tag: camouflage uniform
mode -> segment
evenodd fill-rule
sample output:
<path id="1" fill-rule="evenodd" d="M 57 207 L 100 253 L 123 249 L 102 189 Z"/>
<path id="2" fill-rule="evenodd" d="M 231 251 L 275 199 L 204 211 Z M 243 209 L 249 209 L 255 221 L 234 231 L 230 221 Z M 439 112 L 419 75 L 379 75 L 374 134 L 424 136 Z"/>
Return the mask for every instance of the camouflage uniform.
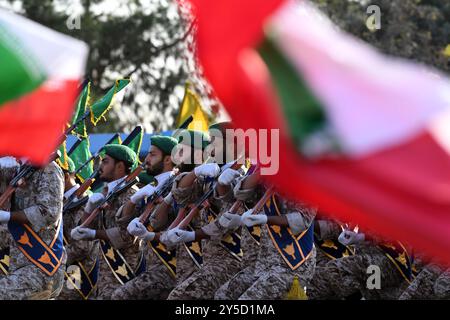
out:
<path id="1" fill-rule="evenodd" d="M 201 210 L 201 218 L 204 225 L 202 229 L 211 239 L 202 241 L 203 249 L 203 263 L 202 268 L 196 271 L 188 278 L 181 283 L 169 294 L 169 300 L 202 299 L 213 299 L 214 295 L 218 288 L 239 271 L 241 267 L 241 263 L 226 250 L 221 244 L 221 239 L 228 233 L 218 222 L 220 215 L 228 210 L 234 201 L 232 188 L 226 195 L 219 196 L 214 189 L 214 196 L 210 198 L 209 202 L 212 208 L 217 213 L 217 217 L 214 221 L 210 221 L 207 216 L 206 210 Z M 180 203 L 186 203 L 187 199 L 192 201 L 190 196 L 194 194 L 199 198 L 207 190 L 203 190 L 203 180 L 197 179 L 193 186 L 185 188 L 177 188 L 175 183 L 173 192 L 174 198 Z M 212 187 L 208 184 L 206 188 Z"/>
<path id="2" fill-rule="evenodd" d="M 441 267 L 434 263 L 430 263 L 425 265 L 410 284 L 404 291 L 399 298 L 399 300 L 415 300 L 436 299 L 438 298 L 434 291 L 434 286 L 438 277 L 442 274 L 443 270 Z"/>
<path id="3" fill-rule="evenodd" d="M 319 226 L 320 232 L 321 233 L 316 235 L 322 240 L 332 239 L 336 242 L 342 230 L 339 224 L 335 221 L 328 219 L 321 219 L 314 222 Z M 318 246 L 316 256 L 316 268 L 321 267 L 327 264 L 331 259 L 329 256 L 327 256 Z"/>
<path id="4" fill-rule="evenodd" d="M 94 266 L 99 254 L 99 245 L 98 241 L 84 240 L 74 241 L 70 236 L 72 229 L 79 225 L 80 220 L 84 213 L 84 207 L 79 207 L 68 211 L 63 214 L 64 232 L 64 236 L 67 243 L 65 246 L 67 254 L 66 273 L 70 270 L 71 266 L 79 269 L 78 263 L 82 264 L 85 270 L 89 272 Z M 76 289 L 72 287 L 66 277 L 66 283 L 57 299 L 60 300 L 78 300 L 83 299 Z M 80 197 L 82 198 L 87 195 L 84 194 Z M 95 296 L 95 291 L 93 294 L 89 297 Z"/>
<path id="5" fill-rule="evenodd" d="M 147 252 L 147 270 L 115 290 L 112 296 L 112 300 L 125 300 L 129 299 L 142 300 L 154 299 L 155 300 L 165 300 L 176 284 L 176 280 L 168 269 L 155 253 L 148 243 L 141 243 L 141 249 Z M 168 219 L 165 221 L 156 221 L 154 214 L 157 210 L 157 208 L 150 217 L 150 224 L 155 231 L 163 230 L 173 221 L 174 215 L 173 209 L 168 215 Z M 170 199 L 171 195 L 165 198 Z"/>
<path id="6" fill-rule="evenodd" d="M 56 235 L 56 228 L 62 216 L 62 204 L 64 185 L 63 173 L 59 167 L 55 162 L 52 162 L 44 168 L 34 173 L 32 177 L 28 179 L 25 186 L 16 190 L 13 199 L 11 211 L 23 211 L 28 218 L 30 226 L 40 237 L 45 243 L 50 244 Z M 0 279 L 0 299 L 10 300 L 23 299 L 48 299 L 56 297 L 59 293 L 63 285 L 64 277 L 64 268 L 60 267 L 52 276 L 48 276 L 25 257 L 19 249 L 15 242 L 11 242 L 10 251 L 10 271 L 8 276 Z M 65 252 L 61 264 L 65 265 Z"/>
<path id="7" fill-rule="evenodd" d="M 314 275 L 316 250 L 314 246 L 309 256 L 296 270 L 291 270 L 279 253 L 268 234 L 266 225 L 262 229 L 260 250 L 258 256 L 255 268 L 255 273 L 256 279 L 253 283 L 239 298 L 239 300 L 262 300 L 281 299 L 285 298 L 293 282 L 295 276 L 297 276 L 301 287 L 309 286 L 308 285 Z M 315 214 L 315 210 L 303 206 L 297 203 L 278 198 L 279 202 L 280 212 L 286 216 L 289 223 L 289 227 L 294 235 L 297 235 L 310 227 L 314 220 Z"/>
<path id="8" fill-rule="evenodd" d="M 326 265 L 316 269 L 316 274 L 312 281 L 308 296 L 312 299 L 342 299 L 361 292 L 362 296 L 366 299 L 397 299 L 401 293 L 408 284 L 396 267 L 379 247 L 370 241 L 365 241 L 357 246 L 355 255 L 329 261 Z M 370 265 L 375 265 L 379 267 L 381 272 L 381 289 L 367 289 L 367 281 L 370 275 L 366 272 Z"/>
<path id="9" fill-rule="evenodd" d="M 260 246 L 250 234 L 249 230 L 244 225 L 241 229 L 241 247 L 243 251 L 243 258 L 242 263 L 243 269 L 237 273 L 217 290 L 213 299 L 220 300 L 236 300 L 256 281 L 257 277 L 255 274 L 255 267 L 260 247 Z M 245 202 L 248 208 L 252 208 L 263 194 L 264 189 L 257 187 L 259 188 L 248 190 L 242 190 L 241 186 L 244 179 L 240 178 L 237 182 L 234 188 L 234 195 L 236 199 Z M 263 232 L 264 228 L 257 228 Z"/>
<path id="10" fill-rule="evenodd" d="M 439 299 L 450 299 L 450 269 L 445 270 L 443 273 L 441 268 L 441 272 L 440 274 L 437 278 L 434 283 L 434 298 Z"/>
<path id="11" fill-rule="evenodd" d="M 109 202 L 107 209 L 103 210 L 99 216 L 97 222 L 101 229 L 105 229 L 111 244 L 115 249 L 119 250 L 123 257 L 134 271 L 138 266 L 140 255 L 139 242 L 134 242 L 134 238 L 129 234 L 126 229 L 129 223 L 135 216 L 126 217 L 122 217 L 122 213 L 121 206 L 130 199 L 131 196 L 137 191 L 137 187 L 133 186 L 117 196 L 113 201 Z M 115 276 L 106 261 L 100 249 L 101 260 L 100 258 L 100 269 L 99 273 L 97 299 L 100 300 L 110 300 L 114 291 L 122 285 Z"/>

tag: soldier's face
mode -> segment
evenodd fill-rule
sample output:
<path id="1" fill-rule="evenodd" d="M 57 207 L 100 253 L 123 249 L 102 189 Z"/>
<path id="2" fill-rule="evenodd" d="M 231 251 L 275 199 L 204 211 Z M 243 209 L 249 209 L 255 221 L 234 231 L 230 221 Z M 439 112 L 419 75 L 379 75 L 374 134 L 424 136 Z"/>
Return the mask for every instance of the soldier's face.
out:
<path id="1" fill-rule="evenodd" d="M 114 177 L 116 163 L 114 159 L 107 155 L 102 159 L 99 170 L 100 179 L 106 182 L 110 182 L 115 180 Z"/>
<path id="2" fill-rule="evenodd" d="M 158 175 L 162 173 L 164 169 L 164 165 L 163 161 L 164 157 L 163 152 L 158 148 L 154 146 L 151 146 L 150 150 L 145 159 L 146 170 L 147 174 L 154 176 Z"/>

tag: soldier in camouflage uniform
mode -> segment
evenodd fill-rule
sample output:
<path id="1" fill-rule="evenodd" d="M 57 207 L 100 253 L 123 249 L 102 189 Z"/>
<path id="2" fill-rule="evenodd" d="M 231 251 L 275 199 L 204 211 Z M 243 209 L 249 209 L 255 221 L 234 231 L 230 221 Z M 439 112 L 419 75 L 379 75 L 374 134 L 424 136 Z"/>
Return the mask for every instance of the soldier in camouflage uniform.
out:
<path id="1" fill-rule="evenodd" d="M 9 255 L 8 254 L 10 245 L 13 240 L 9 232 L 6 224 L 0 224 L 0 278 L 1 278 L 7 275 L 9 263 Z M 11 168 L 6 167 L 0 170 L 0 194 L 2 194 L 6 189 L 11 179 L 15 174 L 17 170 L 17 165 L 14 164 Z M 11 203 L 7 202 L 4 207 L 5 208 L 0 208 L 1 209 L 9 211 L 11 208 Z"/>
<path id="2" fill-rule="evenodd" d="M 355 245 L 356 249 L 355 255 L 329 261 L 326 265 L 316 269 L 316 274 L 311 283 L 308 296 L 312 299 L 342 299 L 357 294 L 359 291 L 365 299 L 397 299 L 408 284 L 408 283 L 394 264 L 377 244 L 382 243 L 381 239 L 373 237 L 371 239 L 362 233 L 357 233 L 349 230 L 345 230 L 340 234 L 339 241 L 345 245 Z M 380 275 L 381 279 L 380 288 L 368 288 L 367 281 L 370 275 L 366 272 L 371 265 L 377 266 L 380 270 Z M 344 243 L 343 237 L 350 239 Z"/>
<path id="3" fill-rule="evenodd" d="M 313 247 L 310 253 L 300 265 L 294 270 L 289 267 L 280 254 L 272 241 L 266 228 L 265 224 L 277 225 L 289 228 L 294 235 L 299 235 L 312 226 L 315 215 L 315 211 L 297 203 L 287 201 L 277 196 L 281 216 L 273 217 L 268 217 L 263 213 L 254 214 L 252 209 L 244 213 L 241 218 L 241 224 L 248 227 L 261 226 L 261 234 L 260 247 L 257 259 L 254 267 L 249 266 L 240 273 L 235 276 L 227 286 L 228 290 L 221 288 L 219 293 L 215 294 L 217 298 L 233 297 L 242 300 L 281 299 L 285 298 L 295 277 L 297 277 L 301 287 L 307 286 L 314 273 L 315 263 L 315 248 Z M 249 176 L 238 182 L 235 188 L 235 195 L 239 194 L 236 198 L 243 199 L 250 199 L 255 192 L 259 178 L 257 173 Z M 230 293 L 233 289 L 237 292 Z"/>
<path id="4" fill-rule="evenodd" d="M 0 210 L 0 222 L 5 224 L 9 221 L 29 225 L 36 234 L 48 245 L 57 237 L 57 229 L 62 217 L 62 203 L 64 186 L 62 171 L 55 162 L 51 162 L 45 167 L 37 171 L 26 181 L 25 185 L 16 190 L 11 205 L 11 212 Z M 59 265 L 55 266 L 55 272 L 51 275 L 47 275 L 21 252 L 16 242 L 11 241 L 10 252 L 10 267 L 8 276 L 0 278 L 0 299 L 10 300 L 27 299 L 48 299 L 56 297 L 63 287 L 64 276 L 65 252 L 63 254 Z M 0 178 L 5 179 L 6 168 L 17 167 L 16 159 L 9 157 L 5 157 L 0 162 Z"/>
<path id="5" fill-rule="evenodd" d="M 132 217 L 122 215 L 123 210 L 119 210 L 131 197 L 138 189 L 133 186 L 116 196 L 90 225 L 93 229 L 79 226 L 72 230 L 71 235 L 74 240 L 93 240 L 98 239 L 110 244 L 115 249 L 119 251 L 133 271 L 137 269 L 141 258 L 140 254 L 139 243 L 134 241 L 134 237 L 129 234 L 126 229 Z M 109 194 L 125 179 L 137 162 L 137 156 L 133 150 L 123 145 L 106 145 L 104 148 L 105 156 L 102 160 L 99 171 L 100 177 L 103 181 L 107 182 L 107 188 L 104 193 Z M 108 300 L 116 289 L 122 285 L 107 263 L 105 254 L 99 252 L 103 257 L 100 261 L 100 272 L 98 282 L 97 300 Z M 94 193 L 90 198 L 85 208 L 85 216 L 87 217 L 104 198 L 104 194 Z M 118 268 L 115 272 L 122 272 Z M 110 252 L 107 252 L 108 256 L 111 257 Z M 116 259 L 115 254 L 111 259 Z M 128 273 L 126 276 L 131 277 Z"/>
<path id="6" fill-rule="evenodd" d="M 438 299 L 450 299 L 450 269 L 446 269 L 443 273 L 441 267 L 437 268 L 436 269 L 436 265 L 435 268 L 431 271 L 435 273 L 434 274 L 434 275 L 439 274 L 439 275 L 435 281 L 433 286 L 434 288 L 434 293 L 433 298 Z M 439 271 L 441 271 L 440 275 Z"/>
<path id="7" fill-rule="evenodd" d="M 258 255 L 260 249 L 260 245 L 254 237 L 253 238 L 246 226 L 241 226 L 241 245 L 243 252 L 243 258 L 242 262 L 243 268 L 224 284 L 216 291 L 214 299 L 219 300 L 236 300 L 256 281 L 255 268 Z M 258 179 L 257 173 L 253 173 L 252 178 L 246 179 L 243 177 L 239 178 L 234 188 L 234 195 L 236 199 L 245 203 L 246 207 L 249 208 L 253 207 L 262 196 L 264 192 L 264 188 L 260 185 L 252 192 L 243 189 L 242 184 L 244 180 Z M 252 232 L 261 235 L 261 227 L 257 227 L 253 228 Z M 244 212 L 240 212 L 241 215 Z"/>
<path id="8" fill-rule="evenodd" d="M 433 262 L 430 262 L 423 266 L 420 271 L 414 279 L 410 284 L 403 292 L 400 296 L 398 300 L 421 300 L 438 299 L 439 297 L 435 293 L 435 284 L 440 275 L 443 273 L 443 268 L 439 265 Z"/>
<path id="9" fill-rule="evenodd" d="M 79 287 L 79 276 L 80 268 L 78 264 L 81 264 L 88 273 L 93 268 L 98 258 L 99 250 L 99 245 L 98 241 L 81 240 L 77 241 L 73 241 L 70 234 L 73 229 L 78 226 L 84 212 L 84 208 L 80 205 L 63 213 L 64 233 L 64 237 L 66 241 L 65 248 L 67 253 L 66 272 L 66 282 L 57 300 L 79 300 L 89 297 L 83 297 L 74 286 Z M 75 180 L 75 165 L 71 159 L 67 158 L 68 165 L 67 169 L 62 168 L 64 175 L 65 185 L 64 202 L 68 199 L 77 191 L 80 186 Z M 80 196 L 78 201 L 88 195 L 85 193 Z M 67 279 L 67 275 L 71 276 L 71 282 Z M 95 288 L 93 294 L 91 293 L 90 297 L 95 296 Z M 69 272 L 77 270 L 73 275 Z"/>
<path id="10" fill-rule="evenodd" d="M 149 242 L 154 240 L 157 231 L 163 230 L 168 227 L 168 223 L 174 215 L 167 212 L 162 216 L 171 218 L 167 219 L 156 218 L 156 213 L 163 205 L 168 211 L 173 208 L 165 203 L 171 202 L 169 195 L 164 203 L 159 205 L 154 211 L 150 217 L 150 225 L 155 232 L 149 232 L 145 226 L 136 218 L 131 221 L 127 229 L 130 234 L 137 237 L 142 241 L 141 246 L 141 250 L 146 253 L 147 265 L 147 270 L 115 290 L 112 296 L 112 300 L 143 299 L 166 299 L 169 293 L 175 285 L 175 278 L 164 264 L 153 251 Z M 174 164 L 171 158 L 171 153 L 173 149 L 177 144 L 177 140 L 171 137 L 163 136 L 151 136 L 151 147 L 145 161 L 148 174 L 155 177 L 158 187 L 164 185 L 173 173 Z M 139 192 L 144 197 L 148 197 L 152 195 L 156 188 L 150 185 L 142 189 L 124 205 L 124 215 L 131 215 L 135 209 L 141 213 L 145 207 L 137 208 L 133 202 L 140 202 Z M 145 188 L 149 189 L 147 191 L 143 190 Z"/>
<path id="11" fill-rule="evenodd" d="M 169 232 L 177 234 L 177 242 L 189 242 L 194 240 L 203 242 L 203 266 L 180 284 L 171 292 L 169 299 L 175 300 L 186 299 L 213 299 L 218 288 L 241 269 L 240 257 L 222 246 L 221 242 L 224 237 L 229 236 L 229 231 L 222 223 L 222 214 L 226 212 L 235 201 L 233 194 L 233 187 L 236 180 L 242 173 L 231 167 L 232 163 L 225 164 L 222 172 L 219 177 L 220 169 L 219 164 L 223 163 L 229 154 L 235 154 L 234 141 L 226 141 L 226 130 L 232 128 L 232 123 L 225 122 L 212 125 L 209 130 L 211 141 L 210 147 L 216 163 L 210 163 L 201 165 L 182 177 L 172 191 L 176 200 L 182 203 L 193 196 L 199 198 L 212 187 L 210 183 L 204 183 L 208 179 L 213 179 L 219 176 L 218 181 L 209 200 L 210 208 L 204 209 L 200 212 L 203 226 L 195 231 L 190 231 L 174 229 Z M 213 210 L 217 216 L 212 216 L 207 210 Z M 191 182 L 183 184 L 187 180 Z"/>

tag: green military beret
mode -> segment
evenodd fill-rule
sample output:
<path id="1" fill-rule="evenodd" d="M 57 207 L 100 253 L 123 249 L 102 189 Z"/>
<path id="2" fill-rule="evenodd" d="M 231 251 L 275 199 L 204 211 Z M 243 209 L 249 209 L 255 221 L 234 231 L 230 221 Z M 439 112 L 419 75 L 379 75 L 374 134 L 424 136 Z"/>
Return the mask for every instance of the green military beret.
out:
<path id="1" fill-rule="evenodd" d="M 209 139 L 208 135 L 200 131 L 193 130 L 189 130 L 185 129 L 186 130 L 182 130 L 177 133 L 178 139 L 178 143 L 181 144 L 188 145 L 195 149 L 205 149 L 209 144 Z"/>
<path id="2" fill-rule="evenodd" d="M 67 157 L 68 169 L 67 171 L 70 173 L 74 173 L 76 170 L 75 165 L 73 161 L 70 157 Z"/>
<path id="3" fill-rule="evenodd" d="M 171 154 L 172 150 L 178 143 L 177 139 L 174 138 L 169 136 L 155 135 L 150 138 L 151 142 L 151 145 L 153 145 L 159 148 L 164 154 L 169 155 Z"/>
<path id="4" fill-rule="evenodd" d="M 109 144 L 109 145 L 104 146 L 104 150 L 105 154 L 119 161 L 121 161 L 125 162 L 128 166 L 133 167 L 134 167 L 137 162 L 137 156 L 135 152 L 130 148 L 126 146 L 122 145 L 113 144 Z"/>
<path id="5" fill-rule="evenodd" d="M 146 185 L 149 184 L 155 180 L 153 176 L 149 175 L 145 172 L 141 172 L 138 176 L 139 180 L 139 182 Z"/>

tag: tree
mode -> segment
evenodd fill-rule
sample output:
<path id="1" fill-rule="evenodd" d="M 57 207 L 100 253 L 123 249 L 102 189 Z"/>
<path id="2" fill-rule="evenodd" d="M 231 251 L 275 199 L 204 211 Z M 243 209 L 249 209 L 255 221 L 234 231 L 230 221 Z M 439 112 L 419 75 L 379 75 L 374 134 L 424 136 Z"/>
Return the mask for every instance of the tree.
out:
<path id="1" fill-rule="evenodd" d="M 339 27 L 370 43 L 385 53 L 427 64 L 448 73 L 450 72 L 450 59 L 444 55 L 443 51 L 450 42 L 450 2 L 438 0 L 382 0 L 370 1 L 313 0 Z M 369 15 L 365 12 L 368 5 L 378 5 L 381 10 L 381 29 L 373 32 L 366 27 L 366 21 Z M 329 45 L 331 51 L 333 43 Z"/>
<path id="2" fill-rule="evenodd" d="M 217 104 L 212 94 L 211 89 L 202 76 L 193 51 L 193 42 L 195 30 L 195 22 L 190 15 L 188 5 L 174 0 L 135 0 L 131 1 L 121 0 L 112 1 L 102 0 L 81 0 L 77 2 L 66 0 L 0 0 L 0 6 L 9 4 L 17 12 L 37 22 L 86 42 L 91 48 L 85 76 L 91 79 L 94 99 L 98 98 L 113 84 L 115 79 L 126 76 L 131 76 L 132 83 L 126 88 L 120 106 L 116 104 L 108 117 L 109 121 L 89 130 L 100 132 L 128 131 L 138 124 L 143 125 L 145 130 L 150 132 L 170 129 L 183 97 L 185 81 L 189 80 L 203 98 L 206 109 L 211 113 L 211 105 Z"/>

